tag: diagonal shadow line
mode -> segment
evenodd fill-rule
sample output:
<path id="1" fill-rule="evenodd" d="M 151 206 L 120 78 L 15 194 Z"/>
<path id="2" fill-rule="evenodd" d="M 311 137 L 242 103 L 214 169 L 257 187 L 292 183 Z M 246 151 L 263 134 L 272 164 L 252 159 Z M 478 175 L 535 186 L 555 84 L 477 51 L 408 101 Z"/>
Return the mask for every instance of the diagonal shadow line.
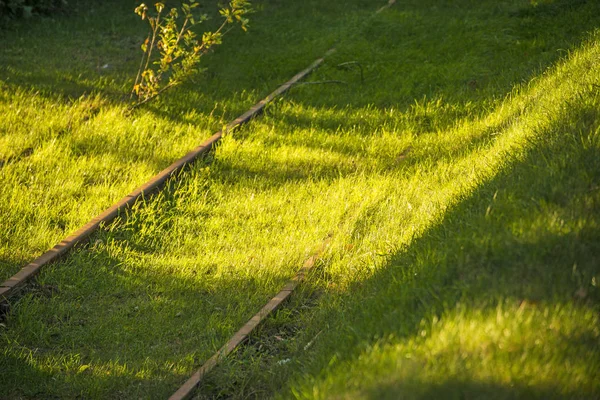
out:
<path id="1" fill-rule="evenodd" d="M 557 304 L 572 303 L 581 283 L 573 278 L 572 264 L 576 262 L 580 274 L 587 280 L 600 273 L 600 194 L 596 189 L 600 183 L 600 146 L 586 146 L 581 140 L 581 128 L 566 120 L 539 133 L 536 141 L 532 142 L 523 158 L 506 163 L 499 174 L 479 186 L 467 197 L 445 212 L 443 219 L 426 231 L 403 250 L 392 256 L 389 262 L 368 279 L 350 287 L 335 304 L 343 305 L 318 316 L 323 322 L 336 320 L 336 315 L 343 314 L 346 326 L 335 327 L 320 337 L 326 344 L 321 346 L 317 361 L 311 361 L 311 370 L 316 373 L 328 369 L 328 364 L 335 355 L 344 363 L 357 362 L 365 347 L 391 336 L 401 341 L 417 336 L 421 321 L 431 319 L 453 309 L 457 303 L 469 307 L 493 310 L 504 298 L 517 305 L 524 301 L 530 304 Z M 579 229 L 565 234 L 539 227 L 526 239 L 510 230 L 511 225 L 536 226 L 523 211 L 530 209 L 532 214 L 539 210 L 540 204 L 550 204 L 572 222 L 582 218 L 588 222 Z M 588 298 L 579 306 L 596 309 L 600 306 L 600 291 L 589 287 Z M 374 389 L 366 398 L 387 398 L 395 392 L 393 386 Z M 590 112 L 596 121 L 600 119 L 598 109 L 588 109 L 570 116 L 575 120 L 589 118 Z M 548 163 L 548 156 L 559 154 L 570 163 L 565 165 Z M 467 381 L 465 390 L 488 391 L 494 384 L 482 387 Z M 572 340 L 590 351 L 596 346 L 595 342 Z M 460 384 L 450 379 L 447 383 L 441 384 L 438 389 L 452 388 Z M 531 391 L 542 398 L 546 389 L 534 387 Z M 348 343 L 336 346 L 339 337 L 349 338 Z M 583 390 L 571 394 L 577 397 L 590 395 Z M 499 214 L 496 218 L 490 217 L 490 208 Z M 509 393 L 515 393 L 511 388 L 503 387 Z M 497 193 L 502 194 L 490 203 Z"/>

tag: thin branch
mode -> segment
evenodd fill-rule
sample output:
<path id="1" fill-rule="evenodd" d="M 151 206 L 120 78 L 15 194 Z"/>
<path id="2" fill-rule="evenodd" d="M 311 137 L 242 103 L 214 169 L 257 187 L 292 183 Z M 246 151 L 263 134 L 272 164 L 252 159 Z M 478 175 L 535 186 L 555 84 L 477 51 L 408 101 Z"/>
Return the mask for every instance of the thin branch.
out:
<path id="1" fill-rule="evenodd" d="M 130 95 L 130 101 L 133 97 L 133 95 L 135 91 L 135 87 L 138 85 L 140 78 L 142 74 L 142 70 L 147 52 L 144 52 L 144 53 L 141 59 L 140 64 L 135 81 L 135 82 Z M 150 38 L 150 34 L 149 34 L 146 39 L 145 44 Z"/>
<path id="2" fill-rule="evenodd" d="M 148 97 L 141 101 L 131 106 L 131 109 L 135 109 L 142 105 L 147 103 L 157 97 L 165 91 L 179 84 L 178 82 L 171 82 L 161 89 L 149 97 Z"/>
<path id="3" fill-rule="evenodd" d="M 146 64 L 143 70 L 147 70 L 154 45 L 155 44 L 156 34 L 159 28 L 160 16 L 162 12 L 162 9 L 157 15 L 154 22 L 152 40 L 150 46 L 148 50 L 148 55 L 146 60 Z"/>
<path id="4" fill-rule="evenodd" d="M 186 17 L 182 26 L 181 30 L 178 35 L 176 42 L 177 45 L 181 39 L 184 32 L 185 32 L 185 28 L 188 22 L 189 18 L 187 17 Z"/>
<path id="5" fill-rule="evenodd" d="M 340 84 L 347 85 L 347 82 L 338 80 L 325 80 L 323 81 L 318 81 L 302 82 L 298 82 L 293 86 L 305 85 L 324 84 Z"/>
<path id="6" fill-rule="evenodd" d="M 360 70 L 361 79 L 361 83 L 364 83 L 364 78 L 363 67 L 361 63 L 356 61 L 348 61 L 350 62 L 345 62 L 337 65 L 336 67 L 339 68 L 346 68 L 352 66 L 358 66 Z"/>
<path id="7" fill-rule="evenodd" d="M 178 85 L 187 79 L 195 69 L 202 55 L 206 53 L 214 46 L 220 44 L 224 35 L 228 33 L 231 29 L 222 32 L 228 24 L 236 21 L 229 19 L 234 11 L 239 10 L 230 3 L 226 16 L 216 31 L 205 33 L 206 41 L 197 39 L 193 33 L 194 43 L 186 42 L 186 46 L 193 45 L 192 51 L 180 51 L 181 41 L 190 29 L 189 25 L 191 20 L 190 13 L 186 14 L 181 29 L 177 29 L 177 23 L 172 10 L 171 17 L 166 19 L 168 27 L 161 31 L 161 17 L 163 9 L 157 9 L 158 13 L 155 18 L 148 18 L 152 29 L 146 40 L 146 47 L 151 36 L 149 46 L 144 53 L 130 98 L 132 98 L 135 92 L 138 96 L 138 102 L 129 107 L 134 109 L 154 99 L 167 90 Z M 153 63 L 161 66 L 153 73 L 150 80 L 144 78 L 144 73 L 149 69 L 154 48 L 157 44 L 161 56 L 160 60 Z M 172 32 L 177 35 L 173 44 L 170 36 L 168 42 L 172 44 L 165 50 L 165 35 L 164 30 L 168 30 L 169 36 Z M 169 81 L 164 87 L 160 88 L 162 78 L 168 76 Z M 183 61 L 190 60 L 177 70 L 172 66 Z M 139 86 L 144 90 L 135 90 Z M 163 46 L 160 46 L 162 40 Z"/>

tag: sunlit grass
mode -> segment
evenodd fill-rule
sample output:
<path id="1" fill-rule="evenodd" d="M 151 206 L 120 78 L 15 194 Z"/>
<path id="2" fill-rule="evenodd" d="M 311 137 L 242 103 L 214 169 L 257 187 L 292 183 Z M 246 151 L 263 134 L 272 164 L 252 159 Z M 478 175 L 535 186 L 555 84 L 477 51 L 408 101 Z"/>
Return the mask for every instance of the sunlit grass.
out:
<path id="1" fill-rule="evenodd" d="M 391 336 L 367 349 L 353 362 L 335 371 L 320 387 L 312 389 L 306 396 L 312 398 L 378 398 L 382 399 L 405 398 L 463 398 L 466 393 L 472 396 L 498 399 L 503 398 L 567 398 L 580 397 L 593 398 L 598 389 L 594 381 L 598 379 L 599 357 L 597 346 L 599 321 L 596 313 L 588 309 L 567 305 L 537 306 L 523 302 L 520 306 L 512 303 L 500 304 L 494 309 L 476 310 L 461 306 L 417 327 L 415 334 L 408 339 Z"/>
<path id="2" fill-rule="evenodd" d="M 61 262 L 42 273 L 32 290 L 14 305 L 2 331 L 1 386 L 11 397 L 167 397 L 281 287 L 327 237 L 331 244 L 303 290 L 251 343 L 211 376 L 199 396 L 340 398 L 495 394 L 499 397 L 560 395 L 594 396 L 598 368 L 597 271 L 598 99 L 597 34 L 580 43 L 593 26 L 596 4 L 564 5 L 561 15 L 517 1 L 501 5 L 464 2 L 462 7 L 410 1 L 364 23 L 360 18 L 372 12 L 373 4 L 311 3 L 296 7 L 304 18 L 293 20 L 290 9 L 271 2 L 258 3 L 265 16 L 254 25 L 257 33 L 269 31 L 271 22 L 294 38 L 303 32 L 315 39 L 318 27 L 329 34 L 317 42 L 323 51 L 341 32 L 353 34 L 312 80 L 345 79 L 347 86 L 303 85 L 269 107 L 265 116 L 223 140 L 212 158 L 191 168 L 154 198 L 147 198 Z M 4 163 L 2 179 L 18 181 L 0 204 L 6 210 L 6 272 L 38 253 L 197 142 L 264 90 L 262 67 L 277 70 L 266 81 L 293 74 L 316 48 L 309 41 L 286 51 L 283 38 L 259 49 L 237 48 L 244 60 L 216 71 L 201 98 L 190 86 L 158 106 L 128 115 L 111 95 L 100 94 L 69 100 L 6 84 L 2 93 L 7 108 L 24 104 L 22 112 L 9 113 L 1 139 Z M 575 17 L 581 25 L 548 46 L 549 26 L 569 26 Z M 366 80 L 362 84 L 357 71 L 338 71 L 334 65 L 356 58 L 364 64 Z M 243 92 L 235 93 L 233 82 L 217 83 L 219 76 L 247 75 Z M 336 26 L 327 28 L 323 22 L 348 7 Z M 262 55 L 271 51 L 278 62 L 266 65 Z M 575 49 L 569 54 L 555 52 L 558 46 Z M 231 100 L 216 91 L 224 87 Z"/>

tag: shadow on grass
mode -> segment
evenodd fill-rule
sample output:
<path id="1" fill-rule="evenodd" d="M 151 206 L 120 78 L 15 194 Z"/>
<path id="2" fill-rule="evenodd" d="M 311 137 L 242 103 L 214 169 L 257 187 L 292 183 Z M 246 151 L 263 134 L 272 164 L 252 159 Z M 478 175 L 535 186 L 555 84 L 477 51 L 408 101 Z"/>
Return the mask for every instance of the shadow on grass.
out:
<path id="1" fill-rule="evenodd" d="M 446 121 L 430 121 L 425 114 L 422 119 L 422 128 L 428 131 L 432 122 L 438 122 L 439 129 L 446 129 L 457 118 L 468 113 L 468 105 L 487 106 L 486 102 L 508 94 L 507 89 L 518 83 L 529 81 L 579 44 L 598 24 L 597 16 L 600 9 L 598 2 L 582 0 L 575 6 L 566 1 L 555 2 L 552 6 L 515 3 L 480 2 L 476 5 L 468 1 L 442 3 L 435 1 L 399 4 L 377 17 L 375 22 L 361 28 L 345 42 L 340 43 L 338 51 L 324 67 L 317 71 L 315 81 L 334 79 L 350 80 L 348 85 L 319 85 L 301 86 L 293 90 L 294 97 L 304 103 L 319 107 L 338 107 L 345 102 L 350 106 L 357 109 L 373 105 L 380 108 L 394 108 L 405 111 L 414 105 L 415 99 L 442 100 L 448 105 Z M 335 65 L 351 59 L 363 64 L 368 82 L 361 84 L 358 79 L 336 70 Z M 293 121 L 300 126 L 320 126 L 319 118 L 304 119 L 300 116 Z M 556 13 L 542 12 L 547 8 L 558 9 Z M 346 122 L 342 113 L 338 125 Z M 329 117 L 325 125 L 333 125 Z"/>
<path id="2" fill-rule="evenodd" d="M 596 137 L 587 135 L 597 130 L 600 114 L 595 107 L 570 113 L 568 118 L 539 133 L 537 139 L 521 160 L 508 162 L 500 174 L 475 189 L 473 193 L 445 213 L 443 220 L 416 239 L 404 250 L 393 256 L 388 264 L 367 280 L 353 286 L 324 314 L 322 326 L 343 316 L 345 326 L 332 327 L 330 332 L 321 336 L 323 342 L 316 359 L 312 361 L 312 372 L 323 371 L 335 354 L 344 362 L 358 362 L 362 349 L 391 335 L 399 342 L 417 337 L 423 320 L 431 320 L 453 310 L 459 303 L 467 309 L 495 310 L 498 304 L 506 301 L 516 306 L 525 303 L 533 307 L 571 304 L 597 311 L 600 307 L 600 290 L 592 283 L 600 274 L 600 149 Z M 417 398 L 439 397 L 461 398 L 491 394 L 491 398 L 555 396 L 552 388 L 537 387 L 513 387 L 473 382 L 454 382 L 450 376 L 448 382 L 420 387 Z M 568 360 L 572 349 L 592 356 L 597 350 L 597 340 L 590 338 L 563 338 L 571 345 L 554 349 L 555 355 Z M 375 387 L 366 398 L 395 398 L 398 394 L 396 385 Z M 592 394 L 583 390 L 558 396 L 586 397 Z M 347 342 L 340 346 L 340 337 L 346 338 Z"/>
<path id="3" fill-rule="evenodd" d="M 74 251 L 69 259 L 54 266 L 51 281 L 42 275 L 39 281 L 40 290 L 31 291 L 17 302 L 5 323 L 10 329 L 0 326 L 0 341 L 6 350 L 0 359 L 0 370 L 5 378 L 0 381 L 0 391 L 18 396 L 41 398 L 105 398 L 115 396 L 121 398 L 143 397 L 166 398 L 188 377 L 201 361 L 206 359 L 268 300 L 271 294 L 282 282 L 237 275 L 224 266 L 219 267 L 201 258 L 164 260 L 159 266 L 143 253 L 144 243 L 132 247 L 127 239 L 112 238 L 107 245 L 99 243 Z"/>
<path id="4" fill-rule="evenodd" d="M 231 43 L 206 60 L 207 73 L 201 76 L 198 83 L 180 87 L 172 102 L 145 108 L 177 122 L 191 107 L 208 114 L 216 103 L 224 103 L 246 91 L 268 93 L 320 54 L 315 49 L 327 49 L 327 42 L 339 40 L 342 34 L 348 34 L 349 41 L 340 43 L 338 52 L 315 78 L 348 78 L 332 66 L 348 58 L 356 58 L 365 65 L 367 77 L 374 76 L 368 84 L 353 83 L 344 88 L 308 86 L 292 89 L 293 97 L 321 107 L 334 108 L 345 102 L 354 109 L 366 106 L 410 108 L 415 99 L 443 99 L 450 105 L 447 117 L 437 128 L 442 129 L 466 112 L 461 105 L 471 102 L 483 103 L 496 97 L 503 97 L 514 83 L 527 81 L 540 71 L 553 64 L 561 55 L 556 49 L 568 50 L 578 45 L 588 31 L 596 27 L 600 4 L 593 1 L 578 0 L 575 6 L 564 0 L 538 6 L 498 5 L 494 2 L 482 3 L 474 8 L 472 2 L 464 0 L 450 5 L 441 5 L 437 2 L 397 5 L 377 17 L 375 23 L 365 24 L 360 18 L 372 14 L 371 6 L 360 3 L 343 5 L 348 15 L 339 19 L 340 6 L 324 6 L 318 1 L 293 8 L 283 7 L 276 0 L 256 3 L 259 10 L 253 17 L 253 30 L 247 36 L 238 32 L 229 34 Z M 120 101 L 126 81 L 136 75 L 139 46 L 145 34 L 145 27 L 124 3 L 111 1 L 100 5 L 87 2 L 75 15 L 25 23 L 13 32 L 4 32 L 8 45 L 0 55 L 5 59 L 1 71 L 6 84 L 24 87 L 72 100 L 91 92 L 103 93 L 109 101 Z M 341 125 L 348 122 L 340 112 L 339 121 L 295 118 L 289 122 L 297 126 Z M 350 26 L 322 27 L 321 20 L 334 17 Z M 244 110 L 244 104 L 230 106 L 231 117 Z M 432 122 L 425 115 L 421 121 L 422 129 L 429 129 Z M 309 43 L 301 37 L 324 37 Z M 303 28 L 297 27 L 297 21 L 303 18 Z M 266 69 L 257 71 L 256 64 Z"/>
<path id="5" fill-rule="evenodd" d="M 34 367 L 24 361 L 22 357 L 18 357 L 6 354 L 2 354 L 0 362 L 2 369 L 2 388 L 4 389 L 2 393 L 3 398 L 10 399 L 35 398 L 45 398 L 44 393 L 33 391 L 28 392 L 24 398 L 22 390 L 12 388 L 23 388 L 27 382 L 39 382 L 50 381 L 51 374 Z"/>
<path id="6" fill-rule="evenodd" d="M 523 161 L 510 166 L 500 176 L 478 188 L 472 195 L 448 212 L 441 223 L 427 232 L 405 251 L 394 256 L 387 267 L 359 287 L 351 288 L 344 311 L 348 316 L 355 344 L 393 333 L 401 337 L 413 337 L 421 320 L 441 313 L 455 303 L 493 305 L 500 298 L 550 303 L 571 300 L 574 293 L 597 271 L 599 248 L 597 187 L 600 155 L 597 148 L 578 148 L 576 133 L 570 132 L 531 151 Z M 97 349 L 86 349 L 81 355 L 85 363 L 97 357 L 107 362 L 120 358 L 141 369 L 154 343 L 173 344 L 160 346 L 166 365 L 174 354 L 185 355 L 199 348 L 212 349 L 247 317 L 227 321 L 222 331 L 206 331 L 206 319 L 186 317 L 195 313 L 199 304 L 206 305 L 210 315 L 226 320 L 232 303 L 231 288 L 240 293 L 260 293 L 259 282 L 235 277 L 199 280 L 206 287 L 200 287 L 194 278 L 185 279 L 168 275 L 169 269 L 162 266 L 159 273 L 144 265 L 143 257 L 132 260 L 118 254 L 91 250 L 74 254 L 71 263 L 55 269 L 64 271 L 57 279 L 76 279 L 78 288 L 86 288 L 86 282 L 104 283 L 86 291 L 70 290 L 50 300 L 28 297 L 26 301 L 38 302 L 39 311 L 27 317 L 30 324 L 24 332 L 13 332 L 23 343 L 38 346 L 44 351 L 71 352 L 68 346 L 58 348 L 52 325 L 67 324 L 65 343 L 96 343 Z M 544 224 L 537 226 L 537 221 L 523 216 L 522 209 L 535 211 L 541 209 L 544 218 L 553 213 L 563 214 L 567 222 L 578 218 L 597 222 L 569 232 L 547 230 Z M 72 304 L 78 315 L 65 316 L 53 306 L 63 301 Z M 190 326 L 195 334 L 188 343 L 183 343 L 177 325 Z M 233 306 L 243 305 L 245 310 L 255 310 L 265 299 L 248 302 L 243 298 Z M 588 285 L 587 305 L 595 308 L 597 293 Z M 147 309 L 137 309 L 138 299 L 154 296 Z M 311 172 L 321 178 L 333 178 L 335 170 L 330 170 Z M 566 151 L 568 155 L 552 166 L 545 161 Z M 130 322 L 111 325 L 112 315 L 126 318 Z M 291 171 L 284 171 L 280 176 L 268 175 L 266 180 L 289 178 Z M 123 342 L 131 343 L 131 357 L 122 353 Z M 68 387 L 72 382 L 61 375 L 57 384 Z M 95 376 L 83 379 L 85 388 L 91 380 L 103 381 Z M 211 267 L 196 268 L 211 277 Z M 328 362 L 333 354 L 327 353 L 319 361 Z M 173 373 L 164 367 L 166 379 L 172 379 Z M 574 276 L 572 264 L 577 262 L 579 274 Z M 23 376 L 37 373 L 24 367 Z M 101 315 L 107 316 L 100 322 L 91 321 Z M 105 274 L 110 279 L 100 280 L 97 274 Z M 230 175 L 239 176 L 240 171 L 232 169 Z M 581 171 L 589 171 L 586 182 Z M 477 384 L 472 386 L 475 393 L 479 393 Z M 309 175 L 300 175 L 297 179 L 307 179 Z M 11 367 L 17 363 L 7 359 Z M 492 200 L 497 191 L 500 197 Z M 356 354 L 351 349 L 349 358 Z"/>
<path id="7" fill-rule="evenodd" d="M 450 379 L 444 382 L 402 382 L 383 384 L 361 393 L 361 399 L 384 400 L 391 400 L 400 398 L 407 399 L 437 399 L 441 398 L 449 400 L 480 399 L 500 400 L 505 399 L 556 399 L 560 398 L 567 399 L 581 398 L 582 393 L 575 391 L 564 393 L 564 389 L 557 387 L 532 387 L 525 385 L 504 385 L 492 382 L 465 381 Z"/>

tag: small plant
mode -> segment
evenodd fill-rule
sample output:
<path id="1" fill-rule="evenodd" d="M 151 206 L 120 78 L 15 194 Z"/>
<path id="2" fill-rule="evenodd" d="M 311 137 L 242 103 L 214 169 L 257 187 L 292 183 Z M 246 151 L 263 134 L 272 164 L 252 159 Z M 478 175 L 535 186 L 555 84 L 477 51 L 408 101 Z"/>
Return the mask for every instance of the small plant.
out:
<path id="1" fill-rule="evenodd" d="M 208 19 L 207 15 L 194 16 L 194 11 L 200 5 L 194 0 L 181 4 L 181 9 L 173 8 L 164 16 L 165 4 L 160 2 L 155 4 L 155 14 L 151 15 L 148 7 L 143 3 L 135 9 L 135 13 L 148 22 L 151 28 L 148 36 L 141 47 L 144 52 L 131 94 L 131 99 L 134 95 L 138 98 L 132 107 L 137 107 L 154 99 L 165 91 L 186 81 L 189 77 L 198 72 L 198 67 L 201 57 L 213 47 L 222 43 L 225 27 L 231 24 L 239 23 L 242 29 L 246 32 L 248 25 L 248 20 L 246 16 L 251 10 L 249 0 L 231 0 L 227 6 L 220 8 L 219 13 L 224 19 L 221 25 L 213 32 L 207 31 L 199 38 L 192 28 Z"/>

